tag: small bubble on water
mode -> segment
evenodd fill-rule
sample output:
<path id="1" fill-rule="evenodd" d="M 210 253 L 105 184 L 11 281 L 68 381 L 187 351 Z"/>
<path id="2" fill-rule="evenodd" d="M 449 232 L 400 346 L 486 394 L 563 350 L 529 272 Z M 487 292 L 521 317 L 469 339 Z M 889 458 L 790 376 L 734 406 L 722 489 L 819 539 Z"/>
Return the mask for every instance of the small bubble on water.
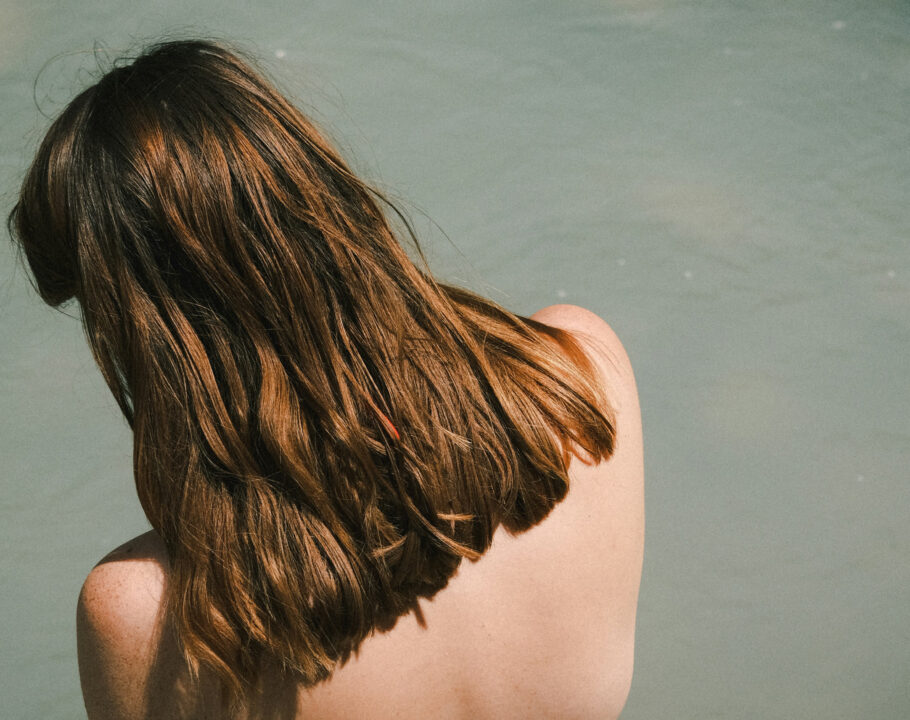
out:
<path id="1" fill-rule="evenodd" d="M 626 260 L 623 258 L 618 258 L 616 262 L 617 262 L 617 265 L 622 266 L 623 266 L 626 264 Z"/>
<path id="2" fill-rule="evenodd" d="M 861 474 L 859 475 L 857 475 L 856 480 L 858 482 L 864 482 L 865 480 L 865 476 Z"/>
<path id="3" fill-rule="evenodd" d="M 276 49 L 275 52 L 275 57 L 279 59 L 281 59 L 285 57 L 287 52 L 283 49 Z"/>
<path id="4" fill-rule="evenodd" d="M 832 29 L 837 30 L 843 30 L 846 26 L 846 22 L 842 20 L 838 20 L 831 23 Z"/>
<path id="5" fill-rule="evenodd" d="M 564 298 L 568 295 L 567 294 L 566 290 L 562 289 L 560 289 L 556 291 L 556 296 L 560 298 Z"/>
<path id="6" fill-rule="evenodd" d="M 896 273 L 893 269 L 887 271 L 887 277 L 892 279 L 896 277 Z"/>
<path id="7" fill-rule="evenodd" d="M 734 98 L 732 101 L 732 105 L 735 107 L 742 107 L 745 103 L 745 101 L 741 98 Z"/>
<path id="8" fill-rule="evenodd" d="M 723 54 L 727 56 L 731 56 L 733 53 L 733 48 L 727 46 L 723 48 Z"/>
<path id="9" fill-rule="evenodd" d="M 693 277 L 693 273 L 691 271 L 687 270 L 684 272 L 684 276 L 686 279 L 690 279 Z"/>

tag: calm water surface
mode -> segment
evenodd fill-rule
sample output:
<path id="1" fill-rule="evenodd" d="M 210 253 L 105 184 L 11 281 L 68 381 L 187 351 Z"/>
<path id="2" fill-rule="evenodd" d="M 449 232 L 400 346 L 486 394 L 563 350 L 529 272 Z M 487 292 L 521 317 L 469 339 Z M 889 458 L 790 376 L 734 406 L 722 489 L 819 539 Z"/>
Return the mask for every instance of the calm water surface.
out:
<path id="1" fill-rule="evenodd" d="M 218 3 L 31 3 L 1 0 L 0 19 L 0 190 L 5 214 L 47 122 L 33 104 L 52 115 L 89 80 L 96 40 L 111 54 L 167 30 L 235 38 L 263 57 L 269 70 L 338 141 L 359 170 L 406 200 L 436 271 L 526 313 L 556 301 L 585 305 L 607 318 L 624 340 L 638 372 L 646 432 L 648 530 L 635 679 L 624 718 L 910 718 L 910 381 L 910 5 L 897 0 L 741 3 L 655 0 L 453 3 L 290 2 L 228 8 Z M 74 642 L 74 606 L 81 580 L 101 554 L 147 527 L 131 486 L 130 437 L 84 345 L 77 320 L 42 307 L 5 242 L 0 249 L 0 540 L 0 693 L 3 717 L 54 720 L 81 716 Z"/>

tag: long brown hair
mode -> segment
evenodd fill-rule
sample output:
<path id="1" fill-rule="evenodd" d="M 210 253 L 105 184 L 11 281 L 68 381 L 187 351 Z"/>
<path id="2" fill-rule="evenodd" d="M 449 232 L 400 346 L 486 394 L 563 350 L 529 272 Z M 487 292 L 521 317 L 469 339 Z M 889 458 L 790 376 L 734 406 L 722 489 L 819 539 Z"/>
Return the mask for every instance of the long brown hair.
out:
<path id="1" fill-rule="evenodd" d="M 140 503 L 165 544 L 170 562 L 166 605 L 191 667 L 209 666 L 237 698 L 252 687 L 266 658 L 311 685 L 325 678 L 369 636 L 445 586 L 463 558 L 478 559 L 500 524 L 514 534 L 539 523 L 567 492 L 567 468 L 572 452 L 599 461 L 613 452 L 614 428 L 610 408 L 580 345 L 569 334 L 516 315 L 473 293 L 438 282 L 406 253 L 395 236 L 409 234 L 407 222 L 381 194 L 356 177 L 318 130 L 237 51 L 213 41 L 162 42 L 109 71 L 75 98 L 49 127 L 7 223 L 31 266 L 38 292 L 52 307 L 76 297 L 88 341 L 106 381 L 134 432 L 134 473 Z"/>

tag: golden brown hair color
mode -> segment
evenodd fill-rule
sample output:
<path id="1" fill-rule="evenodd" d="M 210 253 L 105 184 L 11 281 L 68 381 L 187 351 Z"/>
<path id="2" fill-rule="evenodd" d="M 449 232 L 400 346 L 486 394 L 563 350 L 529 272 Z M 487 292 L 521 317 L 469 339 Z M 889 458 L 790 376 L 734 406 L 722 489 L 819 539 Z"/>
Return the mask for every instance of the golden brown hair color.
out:
<path id="1" fill-rule="evenodd" d="M 464 558 L 477 559 L 488 547 L 498 525 L 516 534 L 540 522 L 567 493 L 567 468 L 572 452 L 598 462 L 612 454 L 613 417 L 589 360 L 571 335 L 509 312 L 481 296 L 436 281 L 404 252 L 383 207 L 412 235 L 407 222 L 381 194 L 356 177 L 316 128 L 237 51 L 215 41 L 185 40 L 158 43 L 110 71 L 76 97 L 51 125 L 28 172 L 7 226 L 25 254 L 41 297 L 53 307 L 76 297 L 91 350 L 134 435 L 134 473 L 140 503 L 170 556 L 166 606 L 191 668 L 211 667 L 236 700 L 254 686 L 266 659 L 311 685 L 329 676 L 366 638 L 444 587 Z"/>

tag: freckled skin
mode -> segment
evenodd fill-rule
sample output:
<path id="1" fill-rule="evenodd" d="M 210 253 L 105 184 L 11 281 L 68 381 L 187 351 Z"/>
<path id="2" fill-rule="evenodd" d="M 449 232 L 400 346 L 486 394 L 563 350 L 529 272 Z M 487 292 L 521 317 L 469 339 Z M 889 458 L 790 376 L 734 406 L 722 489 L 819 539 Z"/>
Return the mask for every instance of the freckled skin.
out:
<path id="1" fill-rule="evenodd" d="M 439 719 L 616 718 L 627 696 L 632 675 L 635 617 L 642 562 L 644 522 L 641 424 L 636 388 L 626 354 L 612 330 L 594 314 L 573 306 L 556 304 L 535 314 L 533 319 L 577 333 L 592 353 L 617 413 L 617 450 L 611 459 L 594 467 L 573 459 L 569 494 L 539 526 L 512 538 L 500 528 L 489 551 L 477 563 L 463 562 L 458 573 L 433 601 L 421 601 L 422 624 L 413 613 L 400 619 L 391 631 L 366 639 L 357 655 L 325 682 L 309 690 L 286 684 L 267 674 L 261 695 L 240 717 L 247 720 L 434 718 Z M 167 576 L 167 561 L 159 538 L 151 531 L 128 542 L 104 558 L 88 576 L 79 600 L 77 619 L 80 673 L 89 720 L 224 718 L 212 678 L 190 681 L 160 607 Z"/>

